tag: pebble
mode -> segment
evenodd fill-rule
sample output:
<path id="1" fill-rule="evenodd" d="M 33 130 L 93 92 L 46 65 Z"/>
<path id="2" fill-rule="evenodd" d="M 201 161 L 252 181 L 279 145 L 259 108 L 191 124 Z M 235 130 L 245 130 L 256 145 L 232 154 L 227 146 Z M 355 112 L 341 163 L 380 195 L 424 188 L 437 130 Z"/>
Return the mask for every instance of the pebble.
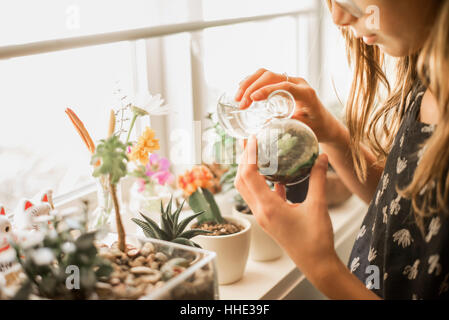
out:
<path id="1" fill-rule="evenodd" d="M 154 247 L 152 243 L 148 242 L 147 242 L 142 246 L 141 250 L 141 254 L 146 257 L 150 255 L 150 254 L 154 252 Z"/>
<path id="2" fill-rule="evenodd" d="M 161 262 L 165 262 L 169 259 L 167 257 L 164 253 L 160 252 L 157 252 L 155 255 L 155 259 L 161 261 Z"/>
<path id="3" fill-rule="evenodd" d="M 154 274 L 155 270 L 154 270 L 151 268 L 143 266 L 140 266 L 136 267 L 132 267 L 130 270 L 131 273 L 136 274 Z"/>
<path id="4" fill-rule="evenodd" d="M 131 249 L 127 251 L 127 256 L 131 258 L 134 258 L 139 255 L 140 251 L 139 249 L 135 248 Z"/>

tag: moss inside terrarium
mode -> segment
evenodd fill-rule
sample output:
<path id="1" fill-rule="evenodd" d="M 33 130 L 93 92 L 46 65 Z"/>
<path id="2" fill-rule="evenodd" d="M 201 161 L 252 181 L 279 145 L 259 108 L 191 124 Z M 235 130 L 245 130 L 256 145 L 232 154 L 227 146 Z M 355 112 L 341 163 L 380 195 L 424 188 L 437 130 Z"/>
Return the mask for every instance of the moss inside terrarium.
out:
<path id="1" fill-rule="evenodd" d="M 257 135 L 258 145 L 258 163 L 259 171 L 270 181 L 287 185 L 291 185 L 303 181 L 308 177 L 317 157 L 319 153 L 318 141 L 311 129 L 298 121 L 290 119 L 283 119 L 274 121 Z"/>

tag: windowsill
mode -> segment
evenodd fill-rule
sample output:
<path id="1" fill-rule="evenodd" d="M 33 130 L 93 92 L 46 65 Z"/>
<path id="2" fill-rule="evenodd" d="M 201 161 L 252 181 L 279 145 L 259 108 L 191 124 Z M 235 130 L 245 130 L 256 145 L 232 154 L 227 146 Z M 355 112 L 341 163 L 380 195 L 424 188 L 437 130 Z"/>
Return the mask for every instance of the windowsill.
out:
<path id="1" fill-rule="evenodd" d="M 232 284 L 219 286 L 219 295 L 221 300 L 260 300 L 267 299 L 274 300 L 287 298 L 304 299 L 310 299 L 311 296 L 316 296 L 316 293 L 310 293 L 306 290 L 297 290 L 308 282 L 304 276 L 296 267 L 287 254 L 284 253 L 279 259 L 271 261 L 263 262 L 254 261 L 249 258 L 247 264 L 244 275 L 242 279 Z M 329 210 L 333 226 L 335 246 L 338 254 L 345 263 L 349 256 L 349 251 L 362 222 L 367 207 L 365 203 L 355 196 L 353 196 L 342 205 Z M 60 198 L 56 198 L 55 202 L 58 208 L 63 208 L 76 205 L 85 200 L 89 199 L 89 206 L 96 204 L 95 184 Z M 137 231 L 135 226 L 129 223 L 125 223 L 125 228 L 127 233 L 131 234 Z M 124 212 L 124 217 L 130 218 L 132 215 L 125 205 Z M 188 214 L 188 212 L 183 212 L 183 216 Z"/>
<path id="2" fill-rule="evenodd" d="M 289 257 L 285 253 L 278 259 L 273 261 L 263 262 L 257 262 L 250 259 L 249 258 L 243 278 L 234 284 L 219 286 L 220 299 L 225 300 L 251 300 L 268 299 L 273 300 L 285 298 L 304 282 L 307 281 Z M 342 260 L 346 263 L 348 252 L 346 245 L 348 241 L 353 242 L 354 236 L 358 231 L 366 210 L 366 206 L 358 197 L 353 196 L 341 206 L 330 209 L 330 213 L 334 231 L 335 239 L 335 245 L 337 252 Z M 297 297 L 299 298 L 308 299 L 307 292 L 302 296 Z"/>

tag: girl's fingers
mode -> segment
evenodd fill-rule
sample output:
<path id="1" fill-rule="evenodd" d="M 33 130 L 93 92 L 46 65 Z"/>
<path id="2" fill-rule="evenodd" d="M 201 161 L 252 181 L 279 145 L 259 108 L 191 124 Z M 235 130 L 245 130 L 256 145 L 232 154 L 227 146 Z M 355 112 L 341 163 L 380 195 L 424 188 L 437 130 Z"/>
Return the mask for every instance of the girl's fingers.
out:
<path id="1" fill-rule="evenodd" d="M 236 101 L 240 101 L 242 99 L 243 95 L 248 87 L 255 81 L 264 74 L 267 70 L 262 68 L 258 70 L 253 74 L 247 77 L 240 83 L 240 87 L 235 97 L 235 99 Z"/>
<path id="2" fill-rule="evenodd" d="M 326 154 L 321 154 L 318 158 L 313 167 L 311 172 L 308 192 L 306 201 L 313 201 L 311 202 L 320 201 L 325 201 L 326 197 L 326 178 L 328 166 L 328 158 Z"/>
<path id="3" fill-rule="evenodd" d="M 284 185 L 276 183 L 274 187 L 275 187 L 275 192 L 280 196 L 282 200 L 286 200 L 286 189 Z"/>
<path id="4" fill-rule="evenodd" d="M 252 193 L 253 198 L 259 199 L 259 201 L 263 202 L 274 197 L 270 189 L 266 183 L 265 178 L 258 172 L 257 161 L 257 140 L 253 135 L 248 141 L 244 154 L 246 155 L 242 160 L 241 176 L 244 180 L 245 184 L 250 192 Z"/>
<path id="5" fill-rule="evenodd" d="M 269 95 L 273 92 L 277 90 L 283 90 L 288 91 L 292 94 L 294 94 L 297 90 L 298 86 L 293 83 L 284 81 L 285 82 L 281 82 L 264 86 L 264 87 L 259 88 L 251 94 L 250 99 L 254 101 L 258 101 L 267 99 Z"/>
<path id="6" fill-rule="evenodd" d="M 243 109 L 247 108 L 252 102 L 251 94 L 259 89 L 279 82 L 285 80 L 285 76 L 283 75 L 276 74 L 271 72 L 266 72 L 252 83 L 250 85 L 246 90 L 244 93 L 240 103 L 240 108 Z"/>

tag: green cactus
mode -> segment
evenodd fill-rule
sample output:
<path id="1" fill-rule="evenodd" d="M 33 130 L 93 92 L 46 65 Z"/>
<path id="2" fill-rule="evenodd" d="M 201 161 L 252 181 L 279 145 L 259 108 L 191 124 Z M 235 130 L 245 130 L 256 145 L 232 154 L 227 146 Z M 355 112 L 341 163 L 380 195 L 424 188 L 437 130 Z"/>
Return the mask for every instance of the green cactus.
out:
<path id="1" fill-rule="evenodd" d="M 150 218 L 141 213 L 140 214 L 144 220 L 132 218 L 132 221 L 142 228 L 144 234 L 148 237 L 185 245 L 195 247 L 202 248 L 190 239 L 198 235 L 211 233 L 210 231 L 194 229 L 184 231 L 190 222 L 204 213 L 204 211 L 201 211 L 190 216 L 179 222 L 179 216 L 185 202 L 183 202 L 179 208 L 172 212 L 172 200 L 171 198 L 165 210 L 161 201 L 161 226 L 159 227 L 157 223 Z"/>
<path id="2" fill-rule="evenodd" d="M 212 193 L 208 189 L 198 188 L 193 194 L 188 197 L 188 202 L 193 211 L 204 211 L 204 214 L 200 215 L 197 219 L 198 223 L 200 224 L 209 222 L 213 222 L 218 224 L 226 222 L 221 213 Z"/>

